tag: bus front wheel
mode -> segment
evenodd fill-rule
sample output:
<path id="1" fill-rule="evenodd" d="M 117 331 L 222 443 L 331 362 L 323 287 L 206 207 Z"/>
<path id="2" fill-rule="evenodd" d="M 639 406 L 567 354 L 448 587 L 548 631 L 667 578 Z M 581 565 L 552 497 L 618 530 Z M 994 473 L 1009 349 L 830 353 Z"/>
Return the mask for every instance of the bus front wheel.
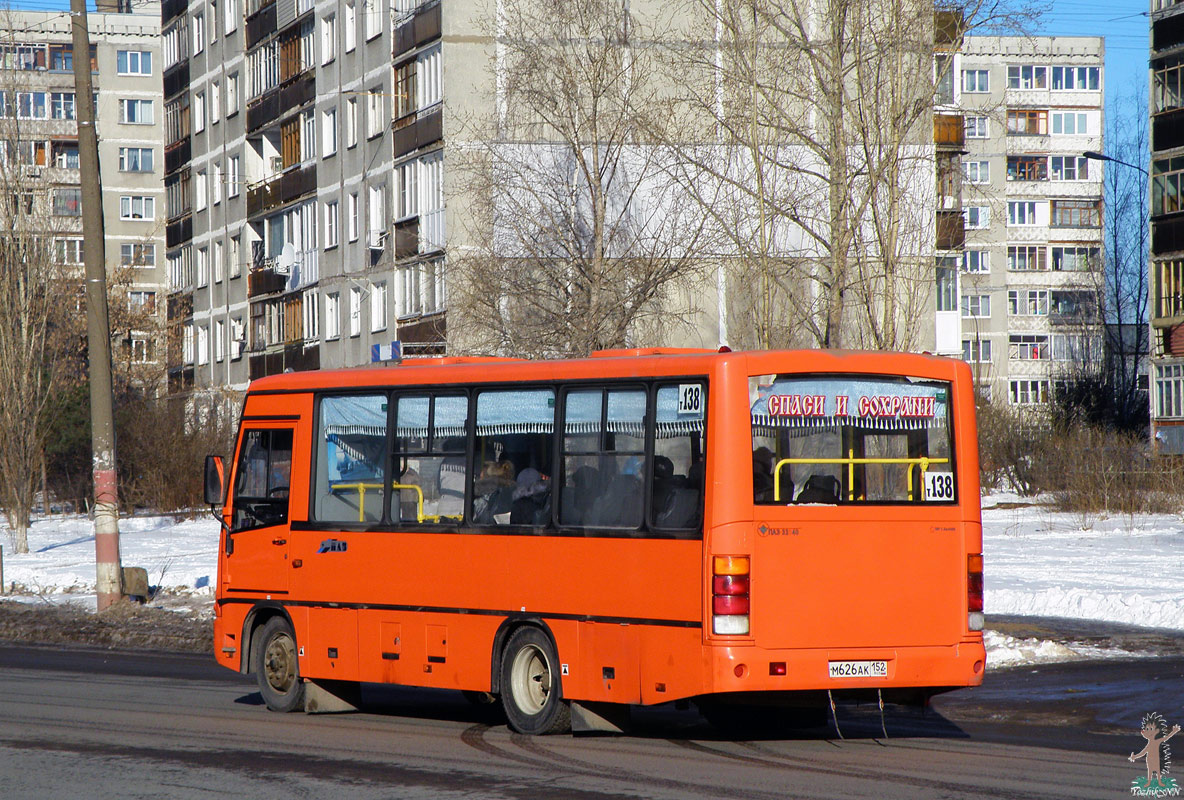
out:
<path id="1" fill-rule="evenodd" d="M 570 729 L 570 705 L 563 699 L 556 649 L 550 638 L 538 628 L 524 627 L 514 633 L 506 644 L 501 663 L 501 689 L 504 710 L 511 729 L 530 736 L 565 732 Z"/>
<path id="2" fill-rule="evenodd" d="M 267 622 L 260 631 L 253 651 L 254 669 L 261 694 L 266 705 L 270 710 L 278 712 L 289 712 L 302 709 L 304 701 L 304 686 L 299 674 L 295 636 L 289 623 L 281 617 L 274 617 Z"/>

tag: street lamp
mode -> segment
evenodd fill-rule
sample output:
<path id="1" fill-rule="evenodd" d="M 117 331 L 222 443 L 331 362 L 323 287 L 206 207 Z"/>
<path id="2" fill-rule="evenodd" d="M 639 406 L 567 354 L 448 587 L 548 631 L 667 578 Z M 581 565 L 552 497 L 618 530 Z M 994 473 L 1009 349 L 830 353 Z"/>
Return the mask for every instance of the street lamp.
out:
<path id="1" fill-rule="evenodd" d="M 1145 175 L 1149 177 L 1148 171 L 1141 166 L 1131 163 L 1094 151 L 1086 151 L 1082 153 L 1086 159 L 1112 162 L 1135 169 L 1141 172 Z"/>

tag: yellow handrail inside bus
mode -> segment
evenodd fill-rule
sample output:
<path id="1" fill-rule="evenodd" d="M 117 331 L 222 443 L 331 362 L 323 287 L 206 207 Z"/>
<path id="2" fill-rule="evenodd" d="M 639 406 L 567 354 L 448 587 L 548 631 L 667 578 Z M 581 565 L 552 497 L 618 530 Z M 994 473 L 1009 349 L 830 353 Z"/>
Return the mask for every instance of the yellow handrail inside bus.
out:
<path id="1" fill-rule="evenodd" d="M 783 466 L 795 464 L 819 464 L 846 465 L 848 469 L 848 501 L 854 501 L 854 465 L 859 464 L 896 464 L 919 465 L 923 476 L 931 464 L 950 464 L 950 458 L 917 457 L 913 458 L 854 458 L 853 450 L 849 450 L 849 455 L 845 458 L 789 458 L 778 460 L 774 470 L 774 502 L 780 502 L 780 473 Z M 907 473 L 907 484 L 908 500 L 913 500 L 912 473 L 910 469 Z"/>
<path id="2" fill-rule="evenodd" d="M 364 504 L 366 491 L 372 489 L 381 490 L 384 486 L 380 483 L 374 483 L 358 482 L 356 483 L 339 483 L 331 485 L 330 490 L 335 492 L 340 489 L 357 491 L 359 498 L 359 522 L 364 522 Z M 413 490 L 417 496 L 417 522 L 421 523 L 425 521 L 440 522 L 440 515 L 425 515 L 423 511 L 424 499 L 421 487 L 413 484 L 402 484 L 392 481 L 391 488 L 397 490 Z"/>

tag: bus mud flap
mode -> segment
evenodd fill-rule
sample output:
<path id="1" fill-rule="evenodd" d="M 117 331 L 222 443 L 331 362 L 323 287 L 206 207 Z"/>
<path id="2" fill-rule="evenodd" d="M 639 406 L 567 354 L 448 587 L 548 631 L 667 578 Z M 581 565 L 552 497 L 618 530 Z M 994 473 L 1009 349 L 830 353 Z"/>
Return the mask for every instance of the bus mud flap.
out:
<path id="1" fill-rule="evenodd" d="M 360 687 L 355 683 L 344 681 L 323 680 L 317 681 L 305 680 L 305 712 L 309 714 L 350 712 L 357 711 L 360 700 Z"/>
<path id="2" fill-rule="evenodd" d="M 573 701 L 570 705 L 572 733 L 603 732 L 622 733 L 629 724 L 630 714 L 629 706 L 623 704 L 592 702 L 582 703 Z"/>

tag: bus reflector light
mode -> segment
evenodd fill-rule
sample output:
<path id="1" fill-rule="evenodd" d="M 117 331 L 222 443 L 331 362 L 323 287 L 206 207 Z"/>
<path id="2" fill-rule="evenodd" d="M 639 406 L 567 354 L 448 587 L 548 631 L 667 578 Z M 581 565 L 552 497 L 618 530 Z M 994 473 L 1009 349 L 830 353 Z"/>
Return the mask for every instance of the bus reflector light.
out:
<path id="1" fill-rule="evenodd" d="M 747 615 L 749 612 L 750 604 L 748 596 L 717 596 L 713 597 L 713 612 L 717 615 Z"/>
<path id="2" fill-rule="evenodd" d="M 729 575 L 749 575 L 749 558 L 746 556 L 714 556 L 714 574 L 718 576 Z"/>
<path id="3" fill-rule="evenodd" d="M 787 667 L 786 662 L 770 662 L 769 667 L 769 674 L 772 676 L 785 676 L 787 673 Z"/>
<path id="4" fill-rule="evenodd" d="M 713 593 L 716 595 L 747 595 L 749 591 L 749 581 L 747 576 L 718 576 L 713 577 Z"/>
<path id="5" fill-rule="evenodd" d="M 747 635 L 749 632 L 749 617 L 741 615 L 713 616 L 713 633 L 724 635 Z"/>
<path id="6" fill-rule="evenodd" d="M 985 621 L 985 615 L 981 612 L 970 612 L 968 615 L 968 629 L 971 631 L 979 631 L 983 630 Z"/>

